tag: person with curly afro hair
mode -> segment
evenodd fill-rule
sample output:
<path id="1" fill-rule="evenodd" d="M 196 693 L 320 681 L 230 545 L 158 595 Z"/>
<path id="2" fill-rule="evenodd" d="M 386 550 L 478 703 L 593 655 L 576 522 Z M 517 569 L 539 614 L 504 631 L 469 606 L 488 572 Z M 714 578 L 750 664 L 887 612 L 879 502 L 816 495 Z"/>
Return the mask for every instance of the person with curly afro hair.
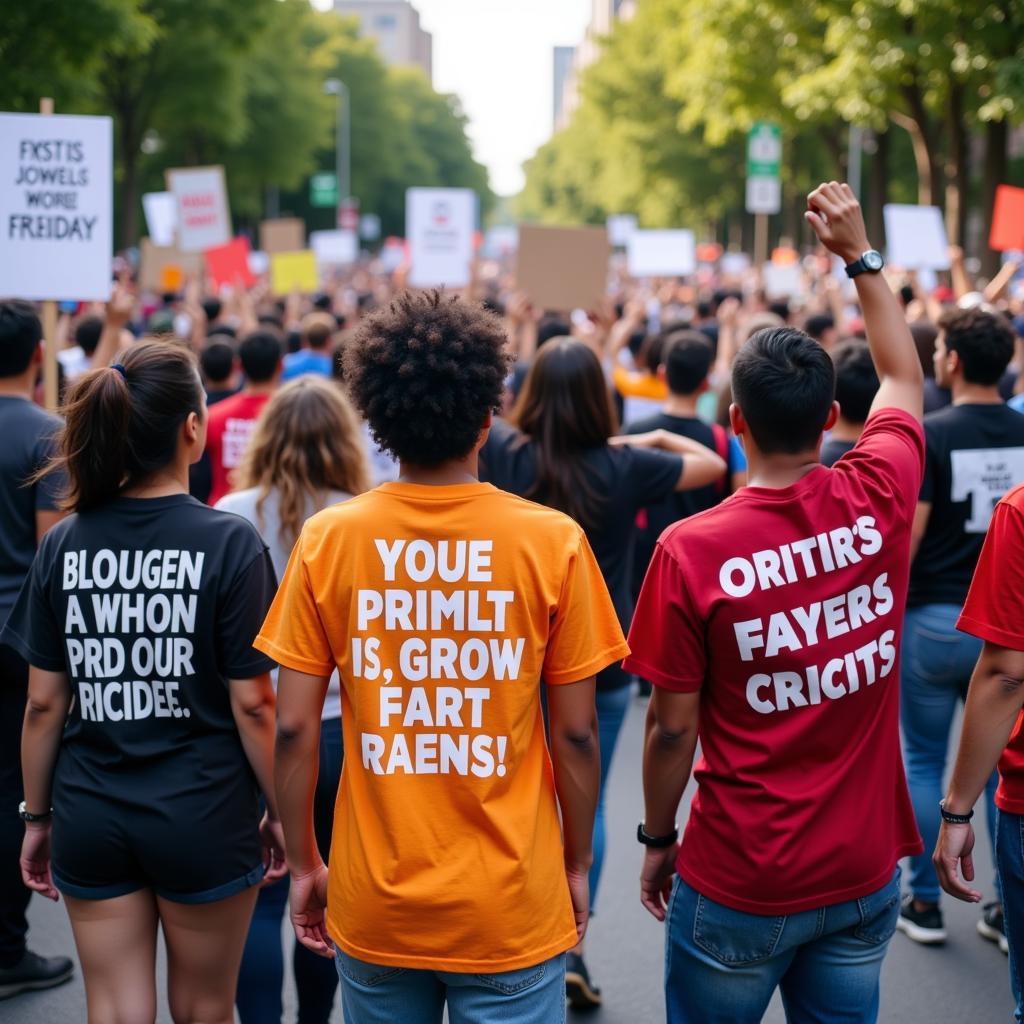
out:
<path id="1" fill-rule="evenodd" d="M 565 1015 L 566 953 L 582 939 L 589 913 L 588 873 L 600 774 L 594 677 L 628 653 L 616 613 L 584 531 L 568 515 L 479 482 L 478 463 L 507 374 L 506 340 L 498 319 L 484 308 L 435 292 L 406 294 L 364 319 L 345 351 L 345 382 L 380 445 L 399 460 L 401 477 L 311 517 L 303 526 L 273 607 L 254 645 L 279 662 L 277 772 L 279 804 L 289 855 L 292 918 L 300 943 L 336 961 L 346 1022 L 439 1020 L 447 1002 L 452 1020 L 546 1024 Z M 313 811 L 320 707 L 333 669 L 340 673 L 346 762 L 340 784 L 327 867 L 314 842 Z M 546 739 L 540 694 L 546 683 L 549 727 Z"/>

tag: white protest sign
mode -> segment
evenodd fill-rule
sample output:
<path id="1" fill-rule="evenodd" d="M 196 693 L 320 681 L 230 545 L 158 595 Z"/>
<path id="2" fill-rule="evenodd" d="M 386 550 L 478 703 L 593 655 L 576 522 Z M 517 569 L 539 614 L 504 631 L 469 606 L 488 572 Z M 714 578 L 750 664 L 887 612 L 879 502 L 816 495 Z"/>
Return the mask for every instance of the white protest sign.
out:
<path id="1" fill-rule="evenodd" d="M 725 275 L 738 276 L 743 274 L 751 267 L 751 260 L 748 254 L 741 252 L 726 252 L 721 256 L 719 265 L 721 273 Z"/>
<path id="2" fill-rule="evenodd" d="M 359 255 L 359 241 L 356 232 L 349 230 L 323 230 L 312 232 L 309 237 L 309 245 L 314 252 L 318 266 L 338 266 L 356 263 Z"/>
<path id="3" fill-rule="evenodd" d="M 695 245 L 693 233 L 688 230 L 637 230 L 627 239 L 627 268 L 630 275 L 635 278 L 688 275 L 696 271 Z"/>
<path id="4" fill-rule="evenodd" d="M 107 300 L 111 291 L 112 245 L 112 122 L 109 117 L 51 116 L 0 113 L 0 291 L 6 296 L 31 300 L 61 299 Z"/>
<path id="5" fill-rule="evenodd" d="M 765 263 L 762 268 L 762 280 L 765 293 L 769 299 L 789 298 L 802 292 L 802 277 L 801 266 L 797 263 L 785 264 Z"/>
<path id="6" fill-rule="evenodd" d="M 614 247 L 625 247 L 631 235 L 637 231 L 638 227 L 637 217 L 630 214 L 610 215 L 606 221 L 609 243 Z"/>
<path id="7" fill-rule="evenodd" d="M 178 221 L 178 246 L 182 252 L 197 252 L 228 243 L 232 237 L 231 224 L 223 168 L 219 166 L 167 170 L 166 175 L 168 189 L 176 198 Z"/>
<path id="8" fill-rule="evenodd" d="M 947 250 L 948 243 L 941 210 L 937 207 L 900 204 L 887 204 L 883 207 L 889 263 L 908 270 L 941 270 L 950 268 Z"/>
<path id="9" fill-rule="evenodd" d="M 410 249 L 410 265 L 409 284 L 414 287 L 445 286 L 455 288 L 469 284 L 476 216 L 476 194 L 470 189 L 410 188 L 406 194 L 406 231 Z"/>
<path id="10" fill-rule="evenodd" d="M 153 244 L 162 247 L 174 245 L 178 216 L 177 203 L 174 196 L 169 192 L 145 193 L 142 197 L 143 206 L 149 233 L 149 237 Z"/>
<path id="11" fill-rule="evenodd" d="M 485 259 L 499 259 L 516 251 L 518 247 L 519 232 L 516 226 L 501 225 L 488 228 L 484 236 L 481 254 Z"/>

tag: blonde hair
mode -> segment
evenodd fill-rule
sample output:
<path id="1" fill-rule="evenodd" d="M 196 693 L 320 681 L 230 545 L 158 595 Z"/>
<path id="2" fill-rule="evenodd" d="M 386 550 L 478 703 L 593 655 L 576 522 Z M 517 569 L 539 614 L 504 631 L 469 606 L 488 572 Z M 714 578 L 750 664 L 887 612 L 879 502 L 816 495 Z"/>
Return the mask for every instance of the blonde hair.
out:
<path id="1" fill-rule="evenodd" d="M 272 489 L 278 492 L 281 542 L 290 548 L 297 539 L 308 512 L 308 501 L 312 500 L 314 513 L 328 504 L 328 490 L 341 491 L 356 495 L 370 489 L 370 472 L 359 419 L 339 386 L 317 376 L 306 375 L 283 386 L 264 407 L 237 477 L 239 489 L 259 488 L 256 511 L 259 528 L 263 530 L 263 506 Z"/>

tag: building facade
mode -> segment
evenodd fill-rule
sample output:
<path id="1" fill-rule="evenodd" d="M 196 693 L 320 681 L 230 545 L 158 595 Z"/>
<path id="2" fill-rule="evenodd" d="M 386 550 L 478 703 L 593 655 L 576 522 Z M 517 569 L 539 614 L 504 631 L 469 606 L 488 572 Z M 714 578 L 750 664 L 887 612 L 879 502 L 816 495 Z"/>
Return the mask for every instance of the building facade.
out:
<path id="1" fill-rule="evenodd" d="M 419 13 L 408 0 L 334 0 L 334 10 L 341 14 L 359 18 L 361 34 L 375 39 L 382 59 L 391 66 L 418 66 L 432 81 L 432 36 L 421 27 Z"/>

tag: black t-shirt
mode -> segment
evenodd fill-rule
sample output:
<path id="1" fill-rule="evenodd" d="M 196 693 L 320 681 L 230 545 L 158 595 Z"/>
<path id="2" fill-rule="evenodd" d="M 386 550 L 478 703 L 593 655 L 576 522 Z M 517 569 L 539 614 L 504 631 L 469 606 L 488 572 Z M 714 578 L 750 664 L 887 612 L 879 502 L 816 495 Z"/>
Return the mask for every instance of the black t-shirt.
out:
<path id="1" fill-rule="evenodd" d="M 628 629 L 633 603 L 630 586 L 634 554 L 635 522 L 639 509 L 660 501 L 672 493 L 682 473 L 682 459 L 678 455 L 635 447 L 614 447 L 605 445 L 588 451 L 581 457 L 595 490 L 605 498 L 600 510 L 600 522 L 586 533 L 607 585 L 623 629 Z M 536 480 L 536 445 L 504 422 L 496 420 L 481 454 L 480 478 L 519 496 L 529 497 Z"/>
<path id="2" fill-rule="evenodd" d="M 822 464 L 827 467 L 831 467 L 844 455 L 853 449 L 856 443 L 855 441 L 841 440 L 830 437 L 826 439 L 822 446 L 820 454 L 820 460 Z"/>
<path id="3" fill-rule="evenodd" d="M 152 499 L 120 498 L 104 507 L 67 517 L 46 535 L 1 637 L 33 666 L 68 675 L 74 698 L 55 775 L 54 801 L 74 799 L 76 791 L 95 793 L 101 785 L 108 797 L 125 801 L 173 801 L 192 792 L 225 802 L 253 789 L 253 780 L 231 712 L 227 680 L 253 677 L 274 668 L 272 661 L 251 647 L 275 593 L 276 581 L 268 549 L 254 528 L 241 517 L 211 509 L 185 494 Z"/>
<path id="4" fill-rule="evenodd" d="M 1008 490 L 1024 480 L 1024 417 L 1002 404 L 958 404 L 928 415 L 924 419 L 927 448 L 920 500 L 932 506 L 927 528 L 911 570 L 908 605 L 941 604 L 962 605 L 966 597 L 994 507 Z"/>
<path id="5" fill-rule="evenodd" d="M 36 554 L 36 512 L 57 509 L 65 481 L 61 474 L 51 474 L 34 484 L 28 481 L 50 458 L 54 451 L 54 437 L 62 422 L 27 399 L 11 396 L 0 396 L 0 494 L 0 628 L 6 620 Z"/>

